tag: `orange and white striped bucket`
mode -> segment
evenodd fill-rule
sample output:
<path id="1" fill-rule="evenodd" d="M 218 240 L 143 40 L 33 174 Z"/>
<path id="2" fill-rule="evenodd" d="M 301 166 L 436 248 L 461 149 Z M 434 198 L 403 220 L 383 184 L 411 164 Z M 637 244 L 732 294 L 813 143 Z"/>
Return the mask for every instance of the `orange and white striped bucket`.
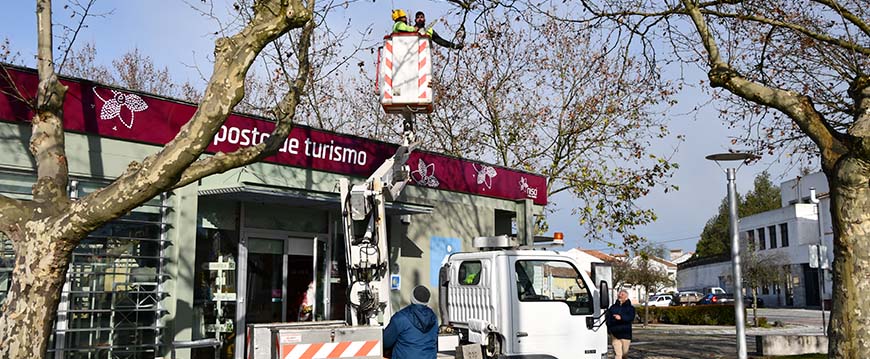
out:
<path id="1" fill-rule="evenodd" d="M 416 33 L 393 33 L 385 37 L 384 49 L 379 53 L 378 64 L 378 84 L 376 88 L 381 103 L 386 113 L 402 113 L 407 110 L 419 113 L 432 113 L 433 97 L 431 86 L 432 68 L 431 46 L 429 36 Z"/>
<path id="2" fill-rule="evenodd" d="M 429 40 L 425 40 L 423 41 L 419 41 L 418 50 L 418 86 L 419 98 L 421 103 L 431 102 L 431 90 L 428 85 L 430 81 L 429 77 L 431 73 L 430 51 Z"/>

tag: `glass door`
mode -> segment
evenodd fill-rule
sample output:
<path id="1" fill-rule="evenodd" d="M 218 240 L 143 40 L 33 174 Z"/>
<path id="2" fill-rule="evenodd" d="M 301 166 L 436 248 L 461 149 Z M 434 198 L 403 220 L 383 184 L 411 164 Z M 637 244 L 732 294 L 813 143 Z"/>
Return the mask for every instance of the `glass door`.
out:
<path id="1" fill-rule="evenodd" d="M 266 323 L 286 321 L 286 309 L 284 305 L 286 301 L 286 286 L 287 268 L 284 249 L 284 240 L 248 237 L 248 245 L 246 286 L 247 308 L 245 318 L 247 324 L 258 323 Z"/>
<path id="2" fill-rule="evenodd" d="M 325 238 L 321 237 L 315 237 L 313 243 L 313 271 L 314 285 L 313 289 L 314 293 L 313 308 L 313 320 L 324 320 L 330 318 L 330 292 L 330 274 L 331 264 L 330 255 L 331 251 Z"/>

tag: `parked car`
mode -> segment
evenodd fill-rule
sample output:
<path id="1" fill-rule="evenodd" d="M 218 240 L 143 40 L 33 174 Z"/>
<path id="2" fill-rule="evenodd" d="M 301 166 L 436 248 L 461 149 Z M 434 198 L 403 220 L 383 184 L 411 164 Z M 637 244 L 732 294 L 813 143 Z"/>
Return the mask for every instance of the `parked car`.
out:
<path id="1" fill-rule="evenodd" d="M 723 288 L 719 287 L 705 287 L 703 290 L 704 294 L 726 294 L 726 292 Z"/>
<path id="2" fill-rule="evenodd" d="M 680 292 L 675 295 L 671 303 L 672 306 L 689 306 L 696 305 L 704 296 L 702 293 L 694 291 L 687 291 L 683 292 Z"/>
<path id="3" fill-rule="evenodd" d="M 751 295 L 743 297 L 744 301 L 744 306 L 747 308 L 751 308 L 753 304 L 753 299 Z M 757 297 L 757 307 L 760 308 L 764 308 L 765 306 L 764 300 L 760 297 Z"/>
<path id="4" fill-rule="evenodd" d="M 724 304 L 734 303 L 733 295 L 725 294 L 707 294 L 696 304 L 701 305 Z"/>
<path id="5" fill-rule="evenodd" d="M 731 292 L 723 295 L 719 300 L 720 300 L 719 304 L 723 303 L 722 301 L 724 300 L 724 303 L 733 303 L 734 301 L 734 296 Z M 751 308 L 753 300 L 751 295 L 744 295 L 743 298 L 744 308 Z M 764 301 L 761 297 L 757 297 L 757 304 L 758 308 L 764 308 Z"/>
<path id="6" fill-rule="evenodd" d="M 649 306 L 661 307 L 665 307 L 669 306 L 673 298 L 671 295 L 654 295 L 648 302 Z"/>

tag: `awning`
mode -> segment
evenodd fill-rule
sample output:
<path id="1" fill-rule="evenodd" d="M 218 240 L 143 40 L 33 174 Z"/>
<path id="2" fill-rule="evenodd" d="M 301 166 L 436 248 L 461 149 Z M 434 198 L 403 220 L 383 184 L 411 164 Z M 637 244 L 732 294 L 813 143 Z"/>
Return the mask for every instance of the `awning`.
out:
<path id="1" fill-rule="evenodd" d="M 340 197 L 339 193 L 311 191 L 281 187 L 275 187 L 243 182 L 237 182 L 233 186 L 204 189 L 198 191 L 199 196 L 204 197 L 243 202 L 268 203 L 276 203 L 294 207 L 316 208 L 326 210 L 339 210 Z M 432 212 L 435 207 L 404 202 L 386 202 L 387 215 L 420 214 L 427 214 Z"/>

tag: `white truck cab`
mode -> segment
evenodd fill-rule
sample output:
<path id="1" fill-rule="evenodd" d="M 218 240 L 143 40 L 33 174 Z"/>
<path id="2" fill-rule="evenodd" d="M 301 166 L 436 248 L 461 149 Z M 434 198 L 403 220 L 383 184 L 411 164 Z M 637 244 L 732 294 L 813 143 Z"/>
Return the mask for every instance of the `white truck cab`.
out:
<path id="1" fill-rule="evenodd" d="M 457 330 L 463 343 L 476 343 L 482 345 L 485 356 L 491 358 L 604 358 L 607 353 L 607 334 L 602 313 L 609 303 L 610 267 L 600 267 L 598 271 L 599 288 L 595 286 L 592 277 L 571 258 L 554 251 L 521 249 L 497 249 L 491 246 L 483 251 L 451 254 L 441 271 L 439 291 L 442 321 Z"/>

